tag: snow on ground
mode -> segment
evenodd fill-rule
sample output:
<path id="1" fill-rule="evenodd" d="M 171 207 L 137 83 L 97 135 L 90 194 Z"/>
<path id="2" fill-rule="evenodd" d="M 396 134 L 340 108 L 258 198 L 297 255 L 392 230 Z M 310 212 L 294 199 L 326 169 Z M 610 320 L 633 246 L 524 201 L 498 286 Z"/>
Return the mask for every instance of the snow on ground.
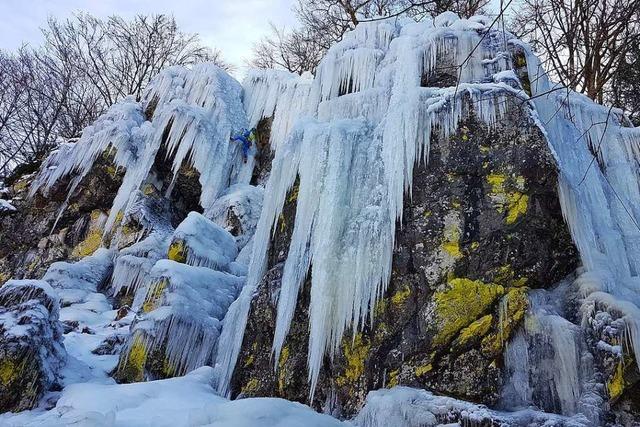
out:
<path id="1" fill-rule="evenodd" d="M 15 212 L 17 209 L 10 203 L 11 202 L 6 200 L 0 199 L 0 212 Z"/>
<path id="2" fill-rule="evenodd" d="M 93 352 L 106 341 L 119 342 L 129 333 L 129 325 L 133 318 L 133 314 L 115 322 L 117 310 L 113 310 L 104 293 L 98 292 L 98 288 L 108 280 L 113 266 L 113 252 L 103 248 L 94 254 L 76 263 L 59 262 L 52 264 L 43 278 L 57 293 L 61 299 L 60 320 L 65 325 L 64 344 L 68 354 L 68 361 L 61 373 L 63 386 L 83 381 L 91 381 L 101 383 L 114 383 L 109 374 L 116 366 L 118 359 L 117 354 L 97 354 Z M 116 353 L 115 348 L 110 351 L 98 351 L 97 353 Z"/>
<path id="3" fill-rule="evenodd" d="M 148 426 L 161 427 L 200 426 L 223 427 L 314 427 L 349 426 L 327 415 L 319 414 L 302 404 L 274 398 L 260 398 L 229 401 L 216 395 L 211 385 L 214 373 L 211 367 L 202 367 L 182 377 L 142 383 L 124 384 L 99 384 L 87 383 L 71 385 L 63 391 L 55 407 L 47 412 L 40 410 L 29 411 L 17 414 L 0 414 L 0 425 L 10 427 L 47 426 L 139 427 Z"/>
<path id="4" fill-rule="evenodd" d="M 514 426 L 583 427 L 591 425 L 583 416 L 567 417 L 531 409 L 526 409 L 514 412 L 504 412 L 492 410 L 483 405 L 479 405 L 444 396 L 438 396 L 428 391 L 399 386 L 391 389 L 382 389 L 370 392 L 367 398 L 365 406 L 353 421 L 355 425 L 362 427 L 415 427 L 448 425 L 449 426 L 478 426 L 491 425 Z"/>

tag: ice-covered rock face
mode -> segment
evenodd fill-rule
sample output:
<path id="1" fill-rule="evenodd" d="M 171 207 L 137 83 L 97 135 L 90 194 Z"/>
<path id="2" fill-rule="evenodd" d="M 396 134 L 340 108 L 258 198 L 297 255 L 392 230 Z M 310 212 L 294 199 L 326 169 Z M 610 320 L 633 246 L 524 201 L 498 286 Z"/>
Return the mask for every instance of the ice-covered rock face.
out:
<path id="1" fill-rule="evenodd" d="M 640 297 L 637 290 L 640 139 L 638 129 L 626 128 L 621 112 L 600 107 L 580 95 L 551 86 L 535 55 L 511 35 L 492 29 L 492 21 L 481 16 L 462 21 L 451 13 L 423 22 L 395 19 L 363 23 L 328 51 L 315 76 L 253 70 L 242 85 L 213 65 L 166 69 L 150 85 L 140 103 L 129 98 L 114 106 L 74 143 L 64 144 L 48 158 L 38 174 L 17 184 L 32 181 L 33 206 L 13 196 L 20 214 L 0 215 L 2 222 L 16 225 L 2 239 L 21 229 L 38 251 L 10 243 L 32 257 L 12 256 L 10 272 L 51 248 L 37 268 L 18 269 L 28 275 L 55 260 L 93 255 L 75 264 L 55 262 L 44 277 L 61 295 L 70 361 L 81 362 L 82 372 L 66 369 L 63 383 L 106 381 L 117 360 L 118 342 L 125 341 L 117 376 L 124 382 L 179 375 L 216 361 L 216 372 L 206 371 L 222 394 L 275 395 L 305 401 L 345 418 L 369 402 L 355 424 L 365 426 L 404 422 L 409 426 L 446 422 L 565 423 L 598 422 L 602 398 L 617 399 L 631 389 L 640 340 Z M 548 288 L 575 269 L 578 248 L 584 266 L 577 280 L 585 321 L 583 325 L 571 315 L 540 310 L 528 288 Z M 499 399 L 503 379 L 514 390 L 505 408 L 533 405 L 576 416 L 572 420 L 526 412 L 511 417 L 421 391 L 403 388 L 366 395 L 369 391 L 402 384 L 494 405 Z M 240 146 L 229 138 L 246 127 L 258 127 L 259 142 L 244 163 Z M 596 381 L 585 388 L 583 378 L 594 361 L 609 378 L 606 389 Z M 115 312 L 105 292 L 138 313 Z M 48 189 L 55 200 L 45 203 L 46 216 L 34 215 Z M 519 357 L 529 346 L 548 346 L 550 351 Z M 539 321 L 539 331 L 530 325 L 516 334 L 524 319 Z M 82 201 L 87 186 L 96 186 L 97 197 Z M 544 363 L 543 379 L 524 380 Z M 513 344 L 507 355 L 507 375 L 501 370 L 506 343 Z M 33 232 L 27 229 L 32 218 L 45 218 Z M 147 387 L 118 386 L 115 390 L 147 391 Z M 567 219 L 574 247 L 560 215 Z M 51 206 L 63 205 L 57 218 Z M 69 194 L 56 187 L 69 183 Z M 605 354 L 592 358 L 589 350 Z M 59 234 L 48 235 L 59 224 Z"/>
<path id="2" fill-rule="evenodd" d="M 247 288 L 231 312 L 239 321 L 222 334 L 226 353 L 219 357 L 226 378 L 230 375 L 242 339 L 241 332 L 249 310 L 250 296 L 264 274 L 270 237 L 277 224 L 288 191 L 298 178 L 296 218 L 280 289 L 273 351 L 277 359 L 281 352 L 292 320 L 301 286 L 309 273 L 311 278 L 309 313 L 310 340 L 308 356 L 311 390 L 315 388 L 324 355 L 336 353 L 347 329 L 357 332 L 366 322 L 389 283 L 396 222 L 403 219 L 403 199 L 411 193 L 415 166 L 429 161 L 431 144 L 436 135 L 446 140 L 458 129 L 460 122 L 471 109 L 481 125 L 492 126 L 505 116 L 508 102 L 521 105 L 526 114 L 534 115 L 514 72 L 510 51 L 501 32 L 488 30 L 483 19 L 458 20 L 449 15 L 438 20 L 418 23 L 408 20 L 385 20 L 361 25 L 328 51 L 312 81 L 271 72 L 250 73 L 246 84 L 245 101 L 252 124 L 273 112 L 272 145 L 277 148 L 265 194 L 263 212 L 257 228 Z M 496 202 L 507 208 L 511 223 L 518 219 L 517 206 L 527 202 L 511 200 L 504 194 L 496 196 Z M 513 198 L 522 193 L 515 181 L 509 193 Z M 507 182 L 494 183 L 501 189 Z"/>
<path id="3" fill-rule="evenodd" d="M 69 195 L 91 169 L 97 157 L 108 149 L 115 152 L 114 164 L 126 170 L 105 226 L 105 233 L 111 229 L 119 215 L 127 211 L 136 200 L 136 193 L 148 179 L 157 154 L 162 150 L 172 164 L 173 179 L 167 190 L 169 195 L 180 168 L 185 162 L 198 170 L 201 187 L 200 204 L 206 211 L 229 183 L 249 183 L 254 157 L 244 164 L 239 145 L 230 143 L 230 137 L 248 126 L 241 100 L 242 86 L 225 72 L 212 64 L 199 64 L 188 70 L 181 67 L 171 67 L 165 70 L 150 83 L 140 102 L 127 98 L 115 105 L 93 125 L 87 128 L 77 143 L 63 145 L 48 157 L 31 188 L 32 195 L 41 190 L 47 190 L 62 177 L 74 173 Z"/>
<path id="4" fill-rule="evenodd" d="M 529 237 L 517 236 L 514 240 L 530 248 L 551 246 L 534 256 L 538 265 L 527 271 L 531 285 L 549 287 L 576 265 L 570 247 L 550 249 L 567 237 L 558 220 L 558 198 L 588 275 L 577 282 L 592 302 L 624 312 L 628 335 L 634 347 L 638 341 L 636 275 L 638 188 L 637 146 L 640 141 L 638 129 L 626 128 L 621 111 L 600 107 L 584 97 L 550 84 L 536 57 L 512 35 L 490 29 L 486 18 L 460 20 L 449 14 L 428 22 L 393 20 L 362 24 L 329 50 L 313 80 L 269 72 L 252 72 L 246 82 L 245 101 L 252 124 L 274 113 L 271 134 L 273 146 L 277 148 L 265 194 L 263 211 L 255 236 L 247 286 L 230 311 L 220 342 L 221 391 L 225 391 L 243 341 L 243 325 L 252 318 L 251 299 L 267 270 L 268 287 L 278 289 L 262 303 L 277 300 L 273 326 L 275 364 L 290 356 L 286 344 L 293 323 L 296 327 L 294 340 L 299 340 L 297 324 L 309 318 L 308 360 L 310 392 L 313 397 L 325 356 L 348 352 L 341 340 L 349 328 L 353 337 L 350 352 L 358 361 L 347 360 L 347 372 L 369 373 L 362 361 L 372 345 L 357 333 L 373 315 L 392 275 L 394 239 L 399 238 L 396 223 L 406 215 L 406 200 L 416 193 L 416 168 L 426 162 L 426 174 L 443 172 L 436 163 L 465 151 L 440 144 L 434 164 L 434 143 L 458 136 L 473 143 L 466 120 L 470 116 L 488 130 L 488 140 L 479 142 L 480 153 L 458 159 L 466 186 L 478 190 L 464 193 L 462 205 L 486 197 L 504 216 L 501 228 L 507 243 L 525 213 Z M 473 272 L 458 263 L 461 242 L 480 217 L 466 206 L 459 212 L 435 212 L 444 223 L 445 251 L 454 258 L 448 265 L 433 262 L 423 267 L 425 280 L 463 273 L 499 281 L 490 271 L 498 266 L 478 262 Z M 500 156 L 486 154 L 496 147 L 493 131 L 508 139 L 511 125 L 529 134 L 537 132 L 529 154 L 510 155 L 511 146 Z M 292 221 L 286 258 L 277 273 L 273 268 L 272 235 L 284 229 Z M 473 323 L 462 326 L 466 339 L 473 331 L 493 337 L 491 319 L 473 317 Z M 466 277 L 454 276 L 448 288 L 434 290 L 446 307 Z M 544 151 L 551 160 L 534 180 L 525 163 Z M 505 275 L 515 280 L 525 272 L 509 264 L 527 258 L 503 257 Z M 515 322 L 522 319 L 527 296 L 513 294 L 513 313 Z M 538 242 L 534 224 L 542 224 L 551 217 L 554 231 Z M 453 366 L 481 365 L 477 353 L 459 361 L 448 359 Z M 426 325 L 413 332 L 419 334 L 433 326 L 433 310 L 425 309 Z M 543 204 L 533 198 L 535 184 L 549 192 Z M 384 375 L 387 380 L 408 381 L 402 370 Z M 293 197 L 296 218 L 281 216 Z M 479 172 L 463 167 L 486 156 Z M 449 372 L 454 378 L 473 379 L 472 372 Z M 442 190 L 426 179 L 426 190 L 438 195 Z M 546 251 L 555 261 L 545 266 L 538 262 Z M 503 293 L 498 289 L 486 304 L 491 307 Z M 425 358 L 423 374 L 434 370 L 429 358 Z M 436 373 L 433 387 L 442 386 L 444 377 Z M 242 390 L 256 389 L 255 378 L 243 376 L 251 387 Z M 486 250 L 503 252 L 498 241 Z M 406 347 L 397 356 L 406 366 Z M 487 182 L 469 186 L 474 177 Z M 302 300 L 302 317 L 295 313 Z M 308 294 L 301 295 L 302 286 L 308 286 Z M 497 334 L 501 341 L 506 336 L 500 329 Z"/>
<path id="5" fill-rule="evenodd" d="M 39 399 L 57 379 L 60 369 L 65 362 L 66 353 L 62 343 L 62 327 L 59 321 L 59 310 L 58 297 L 52 288 L 44 281 L 30 280 L 11 280 L 4 284 L 0 290 L 0 412 L 30 409 L 37 405 Z"/>

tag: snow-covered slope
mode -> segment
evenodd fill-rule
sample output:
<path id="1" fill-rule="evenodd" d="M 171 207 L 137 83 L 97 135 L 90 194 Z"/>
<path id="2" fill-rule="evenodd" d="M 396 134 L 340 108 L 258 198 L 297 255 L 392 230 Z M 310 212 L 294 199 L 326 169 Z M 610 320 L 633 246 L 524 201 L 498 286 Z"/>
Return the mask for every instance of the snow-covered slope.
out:
<path id="1" fill-rule="evenodd" d="M 370 324 L 390 280 L 397 224 L 403 220 L 403 202 L 411 196 L 415 165 L 428 165 L 432 140 L 450 138 L 469 113 L 489 129 L 507 116 L 507 106 L 516 103 L 544 134 L 559 169 L 559 193 L 562 209 L 583 264 L 576 285 L 585 320 L 582 328 L 564 319 L 578 314 L 548 308 L 548 296 L 532 296 L 527 320 L 542 326 L 534 332 L 530 323 L 514 340 L 505 357 L 512 392 L 503 394 L 506 409 L 529 405 L 562 413 L 572 418 L 531 410 L 506 413 L 417 390 L 400 387 L 370 393 L 363 410 L 352 422 L 361 426 L 499 422 L 516 425 L 587 425 L 600 421 L 599 408 L 608 392 L 593 380 L 587 394 L 585 384 L 595 378 L 593 358 L 584 343 L 595 314 L 609 311 L 622 339 L 632 344 L 612 350 L 640 363 L 640 296 L 637 267 L 640 263 L 640 130 L 628 127 L 621 111 L 600 107 L 584 97 L 551 84 L 531 49 L 510 35 L 494 29 L 484 16 L 461 20 L 449 13 L 418 23 L 400 18 L 363 23 L 330 49 L 314 75 L 295 76 L 281 71 L 251 71 L 243 85 L 212 64 L 195 65 L 193 69 L 169 68 L 153 80 L 140 102 L 129 98 L 111 108 L 74 144 L 65 144 L 49 156 L 32 185 L 31 194 L 45 192 L 64 177 L 71 176 L 68 200 L 105 150 L 125 173 L 102 231 L 105 247 L 77 263 L 54 263 L 44 277 L 61 299 L 60 320 L 69 325 L 64 341 L 69 358 L 61 373 L 63 391 L 46 396 L 56 407 L 0 417 L 0 423 L 11 425 L 349 425 L 296 403 L 273 399 L 227 400 L 254 295 L 266 272 L 270 247 L 291 188 L 296 185 L 296 214 L 278 291 L 272 359 L 277 369 L 305 280 L 310 280 L 309 307 L 308 372 L 311 400 L 325 363 L 339 353 L 346 330 L 355 335 Z M 168 217 L 148 221 L 134 244 L 124 243 L 128 223 L 145 203 L 167 203 L 185 163 L 198 172 L 200 213 L 192 212 L 174 229 Z M 244 128 L 257 127 L 264 118 L 272 118 L 268 150 L 272 150 L 271 172 L 264 188 L 250 185 L 257 147 L 252 147 L 246 163 L 232 137 Z M 548 359 L 558 365 L 547 371 L 561 405 L 557 409 L 531 396 L 529 374 Z M 555 353 L 553 359 L 522 354 L 535 339 L 542 339 Z M 156 162 L 170 162 L 171 175 L 160 185 Z M 111 297 L 132 299 L 122 312 L 113 311 Z M 111 377 L 119 356 L 118 378 L 135 384 L 116 384 Z M 181 374 L 185 377 L 145 382 L 140 381 Z M 516 65 L 518 54 L 526 61 L 526 71 Z"/>

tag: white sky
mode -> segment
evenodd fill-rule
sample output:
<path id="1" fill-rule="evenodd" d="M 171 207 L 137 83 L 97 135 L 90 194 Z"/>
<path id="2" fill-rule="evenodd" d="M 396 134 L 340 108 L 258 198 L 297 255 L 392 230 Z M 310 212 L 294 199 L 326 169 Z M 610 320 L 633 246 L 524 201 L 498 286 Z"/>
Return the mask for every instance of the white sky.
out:
<path id="1" fill-rule="evenodd" d="M 294 24 L 295 18 L 291 10 L 295 0 L 0 0 L 0 49 L 13 50 L 25 42 L 37 46 L 42 41 L 39 28 L 45 25 L 48 16 L 64 19 L 71 16 L 76 11 L 86 11 L 101 17 L 114 14 L 129 17 L 139 14 L 161 13 L 174 15 L 180 28 L 185 32 L 198 33 L 205 44 L 220 49 L 225 59 L 238 67 L 239 74 L 243 73 L 244 60 L 250 58 L 252 45 L 269 31 L 269 21 L 280 27 L 288 27 Z"/>
<path id="2" fill-rule="evenodd" d="M 163 13 L 175 16 L 179 26 L 185 32 L 198 33 L 205 44 L 220 49 L 226 60 L 236 66 L 236 77 L 243 77 L 245 60 L 250 58 L 253 44 L 270 31 L 270 21 L 280 28 L 293 26 L 296 22 L 292 10 L 295 0 L 0 0 L 0 49 L 13 51 L 25 42 L 37 47 L 41 42 L 40 27 L 46 25 L 47 16 L 53 16 L 61 20 L 71 17 L 74 12 L 85 11 L 101 17 L 115 14 L 127 17 L 131 17 L 137 14 Z M 498 10 L 499 0 L 491 0 L 490 9 Z"/>

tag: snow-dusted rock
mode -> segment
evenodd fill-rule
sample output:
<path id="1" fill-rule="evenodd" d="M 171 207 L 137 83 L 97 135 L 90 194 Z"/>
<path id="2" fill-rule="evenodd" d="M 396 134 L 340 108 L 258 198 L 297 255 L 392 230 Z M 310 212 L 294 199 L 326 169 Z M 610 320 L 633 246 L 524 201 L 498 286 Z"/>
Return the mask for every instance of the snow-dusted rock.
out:
<path id="1" fill-rule="evenodd" d="M 123 382 L 140 381 L 146 378 L 161 378 L 181 375 L 203 365 L 212 364 L 221 327 L 221 323 L 229 306 L 235 299 L 240 289 L 244 283 L 244 279 L 227 273 L 180 263 L 170 260 L 159 260 L 150 272 L 142 305 L 142 312 L 138 320 L 132 327 L 132 331 L 120 358 L 117 376 Z"/>
<path id="2" fill-rule="evenodd" d="M 264 192 L 263 188 L 249 185 L 238 184 L 228 188 L 215 202 L 208 213 L 209 217 L 216 223 L 235 236 L 238 248 L 242 249 L 253 235 L 261 212 Z"/>
<path id="3" fill-rule="evenodd" d="M 0 412 L 25 410 L 36 406 L 40 397 L 49 389 L 56 380 L 60 369 L 64 363 L 66 354 L 62 341 L 62 327 L 59 321 L 59 306 L 57 294 L 46 282 L 34 280 L 10 280 L 0 288 Z"/>

